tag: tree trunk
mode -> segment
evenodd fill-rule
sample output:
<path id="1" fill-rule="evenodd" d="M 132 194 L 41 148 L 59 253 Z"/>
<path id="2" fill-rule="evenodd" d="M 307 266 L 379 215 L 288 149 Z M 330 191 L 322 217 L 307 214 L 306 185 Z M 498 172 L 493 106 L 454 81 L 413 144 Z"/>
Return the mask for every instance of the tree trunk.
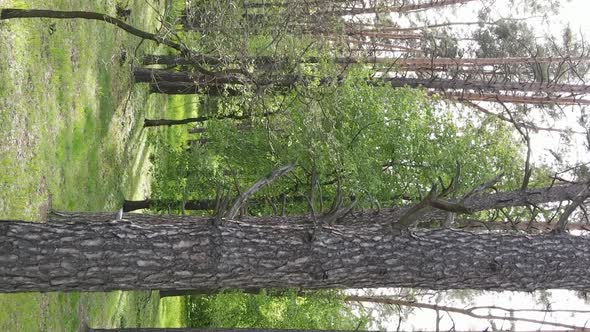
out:
<path id="1" fill-rule="evenodd" d="M 422 87 L 430 89 L 443 90 L 461 89 L 468 90 L 497 92 L 502 91 L 514 91 L 544 93 L 557 93 L 562 92 L 570 94 L 583 94 L 590 93 L 590 85 L 574 84 L 561 84 L 533 82 L 493 82 L 474 80 L 448 79 L 424 79 L 397 77 L 395 78 L 383 78 L 390 82 L 393 88 L 406 86 L 414 88 Z"/>
<path id="2" fill-rule="evenodd" d="M 493 82 L 477 80 L 443 79 L 426 79 L 399 77 L 382 77 L 374 80 L 389 82 L 394 89 L 405 86 L 415 88 L 423 87 L 428 89 L 441 90 L 470 90 L 488 92 L 510 91 L 517 92 L 528 92 L 552 94 L 563 93 L 574 95 L 580 95 L 590 93 L 590 85 L 576 84 L 562 84 L 531 82 Z M 225 84 L 234 84 L 243 85 L 247 83 L 237 76 L 227 75 L 210 78 L 188 72 L 178 72 L 154 69 L 139 68 L 134 71 L 135 82 L 151 82 L 152 89 L 161 90 L 168 86 L 178 87 L 191 93 L 207 88 L 211 93 L 218 94 L 215 90 L 220 88 Z M 276 88 L 290 88 L 297 84 L 305 84 L 313 78 L 303 76 L 290 75 L 281 77 L 256 80 L 257 86 L 272 86 Z M 320 84 L 330 84 L 338 80 L 328 77 L 320 78 Z M 550 100 L 554 97 L 519 96 L 525 98 L 530 98 L 534 101 L 543 100 Z M 560 100 L 584 100 L 576 97 L 566 98 L 560 96 Z M 518 96 L 505 96 L 509 97 L 520 97 Z"/>
<path id="3" fill-rule="evenodd" d="M 112 222 L 88 218 L 87 222 L 40 224 L 4 221 L 0 226 L 1 242 L 0 292 L 42 291 L 90 291 L 168 289 L 201 289 L 213 291 L 226 288 L 348 288 L 403 287 L 438 289 L 470 288 L 475 289 L 532 291 L 538 289 L 560 288 L 581 290 L 590 287 L 587 271 L 590 267 L 590 239 L 563 234 L 536 236 L 468 233 L 450 230 L 440 230 L 394 235 L 379 226 L 365 227 L 323 227 L 314 232 L 312 227 L 300 225 L 256 225 L 230 221 L 219 227 L 198 218 L 159 217 L 160 223 L 144 221 L 138 215 L 139 222 Z"/>
<path id="4" fill-rule="evenodd" d="M 83 213 L 52 216 L 47 224 L 6 221 L 0 223 L 0 292 L 55 291 L 165 290 L 200 289 L 206 290 L 262 288 L 299 288 L 303 289 L 344 288 L 402 287 L 438 289 L 532 290 L 555 288 L 583 290 L 590 288 L 590 238 L 565 234 L 533 235 L 491 233 L 478 234 L 446 229 L 411 232 L 391 231 L 391 223 L 400 221 L 413 206 L 361 213 L 346 217 L 348 226 L 314 227 L 312 217 L 250 217 L 241 222 L 227 220 L 220 226 L 214 224 L 212 219 L 181 216 L 157 216 L 128 214 L 123 221 L 113 222 L 115 215 Z M 570 197 L 572 185 L 544 190 L 530 190 L 471 197 L 464 202 L 472 211 L 552 200 L 564 200 Z"/>
<path id="5" fill-rule="evenodd" d="M 151 83 L 157 87 L 166 84 L 182 84 L 189 87 L 194 84 L 194 89 L 200 89 L 212 86 L 222 86 L 228 84 L 246 85 L 255 84 L 258 86 L 265 86 L 272 85 L 276 87 L 283 87 L 288 88 L 293 87 L 296 83 L 305 84 L 313 79 L 311 77 L 296 75 L 283 75 L 276 77 L 264 77 L 253 79 L 246 79 L 240 76 L 231 74 L 219 75 L 213 77 L 200 74 L 196 74 L 188 71 L 175 71 L 147 68 L 138 68 L 134 70 L 134 80 L 137 84 L 146 82 Z M 324 84 L 333 81 L 333 79 L 326 77 L 320 79 Z"/>
<path id="6" fill-rule="evenodd" d="M 190 55 L 186 56 L 178 55 L 168 55 L 151 54 L 143 56 L 143 65 L 155 65 L 160 64 L 169 66 L 174 65 L 198 64 L 200 65 L 204 64 L 211 65 L 218 65 L 223 63 L 224 59 L 220 57 L 208 56 L 200 54 Z"/>
<path id="7" fill-rule="evenodd" d="M 330 59 L 335 63 L 343 64 L 360 63 L 377 64 L 375 63 L 394 64 L 401 69 L 407 69 L 424 70 L 438 68 L 454 68 L 509 65 L 527 65 L 553 63 L 588 62 L 590 58 L 586 56 L 574 57 L 517 57 L 495 58 L 408 58 L 380 57 L 370 56 L 368 57 L 337 57 Z M 178 55 L 156 55 L 152 54 L 143 56 L 143 65 L 155 65 L 159 64 L 171 66 L 176 65 L 208 64 L 213 65 L 219 64 L 223 62 L 230 63 L 230 59 L 217 58 L 213 57 L 203 58 L 203 56 L 193 57 L 186 57 Z M 232 62 L 240 62 L 253 63 L 257 66 L 273 66 L 280 68 L 287 61 L 285 59 L 269 56 L 258 56 L 254 57 L 237 58 Z M 306 57 L 301 60 L 302 63 L 318 63 L 322 60 L 318 57 Z"/>
<path id="8" fill-rule="evenodd" d="M 321 227 L 314 232 L 311 226 L 286 223 L 266 225 L 227 221 L 220 227 L 211 224 L 211 219 L 163 216 L 145 218 L 136 215 L 133 221 L 111 222 L 108 218 L 88 216 L 85 221 L 40 224 L 19 222 L 1 222 L 0 227 L 0 292 L 52 291 L 90 291 L 172 289 L 201 289 L 205 290 L 261 288 L 301 288 L 305 289 L 338 288 L 406 287 L 435 289 L 532 290 L 555 288 L 584 290 L 590 287 L 590 239 L 566 234 L 531 236 L 492 233 L 476 234 L 446 229 L 395 235 L 379 225 L 371 226 Z M 372 214 L 375 223 L 383 223 L 388 216 Z"/>
<path id="9" fill-rule="evenodd" d="M 335 10 L 320 12 L 321 15 L 329 15 L 336 16 L 368 14 L 391 13 L 405 13 L 430 9 L 453 5 L 460 4 L 464 4 L 475 0 L 434 0 L 425 3 L 395 6 L 377 7 L 359 8 Z"/>
<path id="10" fill-rule="evenodd" d="M 580 97 L 563 97 L 541 96 L 506 95 L 494 93 L 481 93 L 459 92 L 452 92 L 445 91 L 441 92 L 433 92 L 428 94 L 440 94 L 445 98 L 452 100 L 463 101 L 477 101 L 498 102 L 518 104 L 545 105 L 590 105 L 590 99 L 584 99 Z"/>
<path id="11" fill-rule="evenodd" d="M 204 116 L 202 117 L 193 118 L 177 119 L 179 120 L 173 119 L 144 119 L 144 127 L 168 126 L 176 125 L 180 125 L 198 122 L 204 122 L 211 119 L 211 117 Z"/>

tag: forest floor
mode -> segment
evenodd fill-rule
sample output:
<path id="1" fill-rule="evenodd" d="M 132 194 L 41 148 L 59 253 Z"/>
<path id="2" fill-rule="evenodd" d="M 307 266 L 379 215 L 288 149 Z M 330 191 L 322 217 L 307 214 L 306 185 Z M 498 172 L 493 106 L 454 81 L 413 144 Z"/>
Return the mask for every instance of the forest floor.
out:
<path id="1" fill-rule="evenodd" d="M 155 50 L 153 43 L 143 42 L 136 53 L 140 40 L 106 23 L 94 21 L 41 19 L 20 19 L 0 22 L 0 170 L 0 218 L 42 222 L 49 209 L 79 211 L 117 211 L 125 198 L 143 198 L 145 188 L 149 151 L 146 131 L 142 127 L 143 118 L 166 108 L 167 98 L 148 95 L 146 87 L 134 86 L 131 80 L 132 63 L 136 54 Z M 179 324 L 180 302 L 173 300 L 160 303 L 158 292 L 34 293 L 0 294 L 0 331 L 76 331 L 84 322 L 93 327 L 175 326 Z M 33 8 L 98 11 L 115 16 L 116 0 L 0 0 L 0 8 Z M 146 5 L 146 0 L 120 1 L 131 9 L 130 24 L 153 32 L 158 28 L 155 9 L 163 9 L 164 3 L 158 0 L 149 1 L 154 7 Z"/>

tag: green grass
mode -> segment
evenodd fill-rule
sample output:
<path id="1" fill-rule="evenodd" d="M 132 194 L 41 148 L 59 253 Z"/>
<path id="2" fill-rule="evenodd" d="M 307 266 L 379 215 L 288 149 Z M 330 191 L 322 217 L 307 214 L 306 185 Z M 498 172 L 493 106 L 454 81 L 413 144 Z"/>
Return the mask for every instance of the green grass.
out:
<path id="1" fill-rule="evenodd" d="M 146 131 L 141 128 L 143 118 L 157 113 L 166 107 L 166 98 L 148 95 L 145 87 L 135 86 L 130 81 L 131 59 L 140 40 L 103 22 L 76 20 L 22 19 L 0 23 L 0 170 L 0 218 L 43 222 L 48 209 L 88 211 L 117 211 L 124 198 L 142 198 L 147 187 L 146 168 L 150 148 L 146 143 Z M 108 293 L 42 293 L 0 294 L 0 331 L 76 331 L 85 320 L 92 327 L 158 326 L 159 298 L 154 292 L 112 292 Z M 115 0 L 96 1 L 76 0 L 0 0 L 0 8 L 18 7 L 100 11 L 115 15 Z M 156 30 L 155 11 L 142 0 L 129 0 L 128 5 L 132 11 L 130 23 L 150 31 Z M 145 41 L 141 49 L 153 51 L 154 45 Z M 123 60 L 124 51 L 129 55 Z"/>
<path id="2" fill-rule="evenodd" d="M 187 315 L 182 313 L 185 308 L 185 301 L 184 297 L 168 297 L 160 300 L 160 304 L 159 319 L 161 327 L 183 327 L 187 325 L 183 318 Z"/>

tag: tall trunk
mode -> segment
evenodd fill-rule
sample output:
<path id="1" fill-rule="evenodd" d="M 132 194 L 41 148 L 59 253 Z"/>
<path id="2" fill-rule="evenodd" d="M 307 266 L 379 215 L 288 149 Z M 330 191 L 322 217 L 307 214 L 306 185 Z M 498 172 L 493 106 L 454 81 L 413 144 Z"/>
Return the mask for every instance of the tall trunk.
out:
<path id="1" fill-rule="evenodd" d="M 144 119 L 144 127 L 170 126 L 177 125 L 182 125 L 191 123 L 195 123 L 204 122 L 211 119 L 211 117 L 204 116 L 202 117 L 191 118 L 179 119 Z"/>
<path id="2" fill-rule="evenodd" d="M 234 86 L 246 86 L 249 88 L 255 88 L 258 93 L 262 93 L 265 91 L 272 91 L 277 94 L 287 91 L 299 85 L 304 86 L 313 81 L 313 77 L 300 77 L 296 75 L 290 75 L 274 78 L 263 78 L 248 82 L 241 81 L 240 79 L 227 77 L 219 77 L 209 80 L 193 81 L 192 74 L 180 72 L 176 73 L 172 72 L 162 74 L 168 76 L 175 81 L 160 80 L 159 76 L 152 76 L 151 81 L 149 85 L 151 93 L 174 94 L 205 94 L 209 96 L 238 96 L 244 93 Z M 319 84 L 323 85 L 329 83 L 338 82 L 340 78 L 325 77 L 320 79 Z M 231 85 L 219 84 L 214 83 L 227 83 Z M 142 79 L 146 78 L 142 76 Z"/>
<path id="3" fill-rule="evenodd" d="M 423 79 L 399 77 L 395 78 L 377 78 L 376 81 L 388 81 L 393 88 L 407 86 L 415 88 L 420 87 L 437 90 L 447 98 L 462 101 L 481 101 L 549 105 L 557 104 L 564 105 L 590 105 L 590 100 L 575 96 L 590 93 L 590 85 L 560 84 L 533 82 L 511 82 L 499 83 L 475 80 Z M 212 96 L 226 95 L 233 96 L 242 94 L 238 89 L 224 84 L 241 85 L 245 84 L 240 78 L 232 76 L 226 76 L 209 79 L 196 76 L 189 72 L 175 72 L 152 69 L 142 69 L 135 72 L 136 81 L 141 82 L 151 81 L 150 86 L 150 92 L 173 94 L 196 94 L 203 93 Z M 276 78 L 264 78 L 257 82 L 258 86 L 271 88 L 275 91 L 286 90 L 291 88 L 298 84 L 306 85 L 310 78 L 293 75 L 289 75 Z M 511 95 L 489 92 L 499 92 L 502 91 L 527 92 L 553 94 L 564 93 L 574 95 L 569 97 Z M 337 83 L 339 79 L 324 76 L 319 83 L 324 84 Z M 157 125 L 181 124 L 199 121 L 195 120 L 181 120 Z M 458 90 L 458 89 L 479 91 L 475 93 L 469 92 L 442 91 L 446 90 Z"/>
<path id="4" fill-rule="evenodd" d="M 158 206 L 164 206 L 166 203 L 158 200 L 145 199 L 145 200 L 134 201 L 132 200 L 125 200 L 123 206 L 124 212 L 128 212 L 141 209 L 147 209 L 152 208 Z M 185 210 L 211 210 L 215 209 L 215 200 L 189 200 L 185 202 L 175 202 L 173 205 L 178 207 L 183 206 Z"/>
<path id="5" fill-rule="evenodd" d="M 60 214 L 52 216 L 47 224 L 8 221 L 0 222 L 0 292 L 51 291 L 79 291 L 201 289 L 205 290 L 263 288 L 300 288 L 304 289 L 343 288 L 400 287 L 443 289 L 533 290 L 554 288 L 587 289 L 590 285 L 590 238 L 559 233 L 544 235 L 530 235 L 491 233 L 479 234 L 447 229 L 407 232 L 391 231 L 390 224 L 402 221 L 413 206 L 360 213 L 343 217 L 346 226 L 314 227 L 312 218 L 305 216 L 281 217 L 248 217 L 242 221 L 224 220 L 221 227 L 210 218 L 129 214 L 121 221 L 113 221 L 115 214 Z M 576 196 L 586 184 L 473 196 L 462 203 L 471 211 L 570 199 Z M 433 213 L 423 218 L 438 215 Z"/>
<path id="6" fill-rule="evenodd" d="M 188 124 L 191 123 L 199 123 L 214 119 L 228 119 L 241 120 L 250 118 L 254 116 L 261 116 L 266 117 L 274 114 L 274 112 L 265 112 L 265 113 L 253 115 L 251 114 L 231 114 L 225 115 L 207 116 L 203 116 L 192 118 L 178 119 L 180 120 L 170 119 L 144 119 L 144 127 L 167 126 Z"/>
<path id="7" fill-rule="evenodd" d="M 430 9 L 459 4 L 464 4 L 475 0 L 434 0 L 429 2 L 417 4 L 394 6 L 389 6 L 381 7 L 377 6 L 373 7 L 348 9 L 332 10 L 322 12 L 319 14 L 326 15 L 338 16 L 351 15 L 371 14 L 388 13 L 405 13 Z"/>
<path id="8" fill-rule="evenodd" d="M 545 63 L 555 63 L 568 62 L 589 61 L 590 57 L 586 56 L 579 57 L 514 57 L 492 58 L 414 58 L 400 59 L 396 62 L 403 66 L 417 66 L 422 65 L 445 66 L 457 66 L 461 67 L 466 66 L 477 66 L 500 65 L 511 65 Z"/>
<path id="9" fill-rule="evenodd" d="M 424 52 L 422 49 L 390 44 L 364 40 L 357 40 L 350 38 L 343 40 L 339 37 L 325 36 L 326 39 L 331 40 L 335 42 L 341 42 L 344 44 L 350 44 L 357 45 L 365 51 L 365 52 L 370 51 L 380 52 L 384 51 L 395 52 L 414 52 L 418 54 L 423 54 Z"/>
<path id="10" fill-rule="evenodd" d="M 585 99 L 578 97 L 563 97 L 541 96 L 504 95 L 493 93 L 480 93 L 458 92 L 445 92 L 435 92 L 430 94 L 438 93 L 450 100 L 467 101 L 477 101 L 498 102 L 520 104 L 547 105 L 590 105 L 590 99 Z"/>
<path id="11" fill-rule="evenodd" d="M 415 88 L 420 87 L 431 89 L 443 90 L 458 89 L 463 89 L 481 91 L 512 91 L 554 93 L 563 92 L 573 94 L 583 94 L 590 93 L 590 85 L 574 84 L 547 83 L 533 82 L 493 82 L 474 80 L 446 79 L 423 79 L 398 77 L 384 80 L 389 80 L 393 88 L 406 86 Z"/>
<path id="12" fill-rule="evenodd" d="M 171 94 L 203 94 L 214 97 L 219 96 L 237 96 L 242 95 L 241 91 L 235 88 L 211 84 L 205 84 L 190 82 L 173 82 L 161 81 L 159 82 L 153 82 L 149 84 L 149 89 L 150 93 Z"/>
<path id="13" fill-rule="evenodd" d="M 134 216 L 134 221 L 113 222 L 103 216 L 81 215 L 77 217 L 86 221 L 48 223 L 0 222 L 0 292 L 51 291 L 90 291 L 172 289 L 202 289 L 207 290 L 261 288 L 301 288 L 305 289 L 399 287 L 438 289 L 469 289 L 526 291 L 555 288 L 582 290 L 590 288 L 590 238 L 565 234 L 537 235 L 477 234 L 447 229 L 409 233 L 393 233 L 378 224 L 391 220 L 391 215 L 372 213 L 375 225 L 317 227 L 289 223 L 255 224 L 226 220 L 222 226 L 214 226 L 211 219 L 164 216 L 150 217 Z"/>
<path id="14" fill-rule="evenodd" d="M 186 56 L 174 55 L 147 54 L 149 55 L 144 55 L 142 61 L 144 65 L 154 65 L 158 64 L 167 65 L 176 65 L 197 64 L 218 65 L 223 63 L 224 59 L 220 57 L 200 55 Z"/>
<path id="15" fill-rule="evenodd" d="M 243 84 L 244 80 L 240 77 L 236 75 L 225 75 L 212 77 L 185 71 L 174 71 L 146 68 L 136 68 L 133 73 L 134 77 L 134 82 L 138 83 L 153 82 L 157 83 L 174 82 L 192 82 L 200 84 L 204 86 L 228 84 Z"/>
<path id="16" fill-rule="evenodd" d="M 499 26 L 503 21 L 508 20 L 513 22 L 520 21 L 526 21 L 532 19 L 539 18 L 542 16 L 531 16 L 529 17 L 514 18 L 504 19 L 500 19 L 492 22 L 472 21 L 466 21 L 450 22 L 435 24 L 430 24 L 421 26 L 407 27 L 392 26 L 388 23 L 347 22 L 346 23 L 347 29 L 354 30 L 381 31 L 411 31 L 424 30 L 456 26 L 471 26 L 475 25 L 482 26 Z"/>
<path id="17" fill-rule="evenodd" d="M 563 92 L 571 94 L 583 94 L 590 93 L 590 85 L 534 82 L 501 82 L 474 80 L 448 79 L 425 79 L 401 77 L 390 78 L 386 77 L 377 80 L 388 81 L 394 88 L 406 86 L 414 88 L 423 87 L 430 89 L 446 90 L 457 89 L 465 89 L 481 91 L 511 91 L 555 93 Z M 156 86 L 170 83 L 193 84 L 196 90 L 199 87 L 218 86 L 226 84 L 234 84 L 243 85 L 247 83 L 241 78 L 234 75 L 224 75 L 211 78 L 185 71 L 180 72 L 156 69 L 140 68 L 134 70 L 135 82 L 151 82 Z M 294 75 L 288 75 L 272 78 L 264 78 L 256 81 L 259 86 L 271 85 L 286 88 L 291 87 L 298 83 L 304 84 L 313 78 Z M 333 78 L 325 77 L 319 81 L 324 84 L 334 82 Z M 380 58 L 370 58 L 367 60 L 377 60 Z"/>
<path id="18" fill-rule="evenodd" d="M 554 63 L 585 62 L 590 61 L 590 57 L 585 56 L 575 57 L 517 57 L 495 58 L 407 58 L 385 57 L 372 57 L 336 57 L 332 59 L 333 62 L 342 64 L 357 63 L 365 63 L 372 64 L 377 63 L 394 64 L 401 68 L 408 69 L 416 68 L 419 69 L 443 67 L 453 68 L 458 67 L 498 66 L 503 65 L 524 65 Z M 178 55 L 156 55 L 152 54 L 144 56 L 142 61 L 144 65 L 153 65 L 160 64 L 164 65 L 219 64 L 223 62 L 230 63 L 230 59 L 225 59 L 213 57 L 206 59 L 199 57 L 186 57 Z M 243 61 L 247 63 L 253 62 L 256 66 L 269 65 L 274 65 L 279 68 L 285 61 L 285 59 L 270 56 L 258 56 L 256 57 L 246 57 L 234 59 L 234 62 L 238 62 Z M 302 63 L 319 63 L 322 59 L 318 57 L 306 57 L 301 60 Z"/>
<path id="19" fill-rule="evenodd" d="M 248 217 L 240 221 L 226 221 L 219 227 L 209 218 L 131 214 L 124 215 L 125 220 L 114 222 L 115 214 L 94 213 L 62 214 L 51 215 L 47 224 L 6 221 L 0 222 L 0 292 L 51 291 L 96 291 L 140 289 L 178 290 L 187 289 L 215 290 L 229 288 L 336 288 L 415 287 L 438 289 L 470 288 L 481 289 L 531 290 L 553 288 L 586 289 L 590 286 L 590 238 L 563 234 L 538 235 L 478 234 L 446 229 L 415 232 L 391 232 L 389 226 L 404 217 L 413 206 L 346 215 L 341 222 L 349 226 L 314 227 L 312 218 L 305 216 L 281 217 Z M 566 200 L 575 198 L 587 185 L 581 184 L 470 196 L 462 203 L 472 212 L 489 209 Z M 422 217 L 425 221 L 441 217 L 436 211 Z"/>
<path id="20" fill-rule="evenodd" d="M 258 86 L 262 86 L 271 85 L 281 87 L 291 87 L 297 83 L 306 83 L 306 81 L 312 79 L 307 77 L 298 75 L 287 75 L 258 77 L 254 79 L 247 79 L 238 75 L 230 74 L 211 76 L 204 75 L 187 71 L 175 71 L 147 68 L 138 68 L 134 70 L 134 81 L 137 83 L 149 82 L 156 85 L 170 83 L 192 83 L 198 86 L 206 87 L 211 86 L 219 86 L 227 84 L 232 84 L 245 85 L 254 83 Z M 324 81 L 330 80 L 327 78 L 323 78 Z"/>

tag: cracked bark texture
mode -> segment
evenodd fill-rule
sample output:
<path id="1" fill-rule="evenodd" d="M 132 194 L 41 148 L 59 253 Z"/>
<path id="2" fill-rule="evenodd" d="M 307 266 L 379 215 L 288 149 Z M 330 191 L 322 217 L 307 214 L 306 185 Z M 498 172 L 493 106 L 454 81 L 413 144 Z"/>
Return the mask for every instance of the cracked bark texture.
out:
<path id="1" fill-rule="evenodd" d="M 438 289 L 469 288 L 473 289 L 530 291 L 549 288 L 586 289 L 590 288 L 590 238 L 565 234 L 531 236 L 495 233 L 479 234 L 447 229 L 392 234 L 380 225 L 382 215 L 372 214 L 377 224 L 325 227 L 314 230 L 312 225 L 281 223 L 261 224 L 227 221 L 221 226 L 214 226 L 209 219 L 165 216 L 134 216 L 133 221 L 112 222 L 106 216 L 88 214 L 86 221 L 46 223 L 0 222 L 0 292 L 47 291 L 90 291 L 168 289 L 193 289 L 216 290 L 228 288 L 301 288 L 305 289 L 340 288 L 403 287 Z M 163 222 L 146 222 L 157 219 Z"/>

